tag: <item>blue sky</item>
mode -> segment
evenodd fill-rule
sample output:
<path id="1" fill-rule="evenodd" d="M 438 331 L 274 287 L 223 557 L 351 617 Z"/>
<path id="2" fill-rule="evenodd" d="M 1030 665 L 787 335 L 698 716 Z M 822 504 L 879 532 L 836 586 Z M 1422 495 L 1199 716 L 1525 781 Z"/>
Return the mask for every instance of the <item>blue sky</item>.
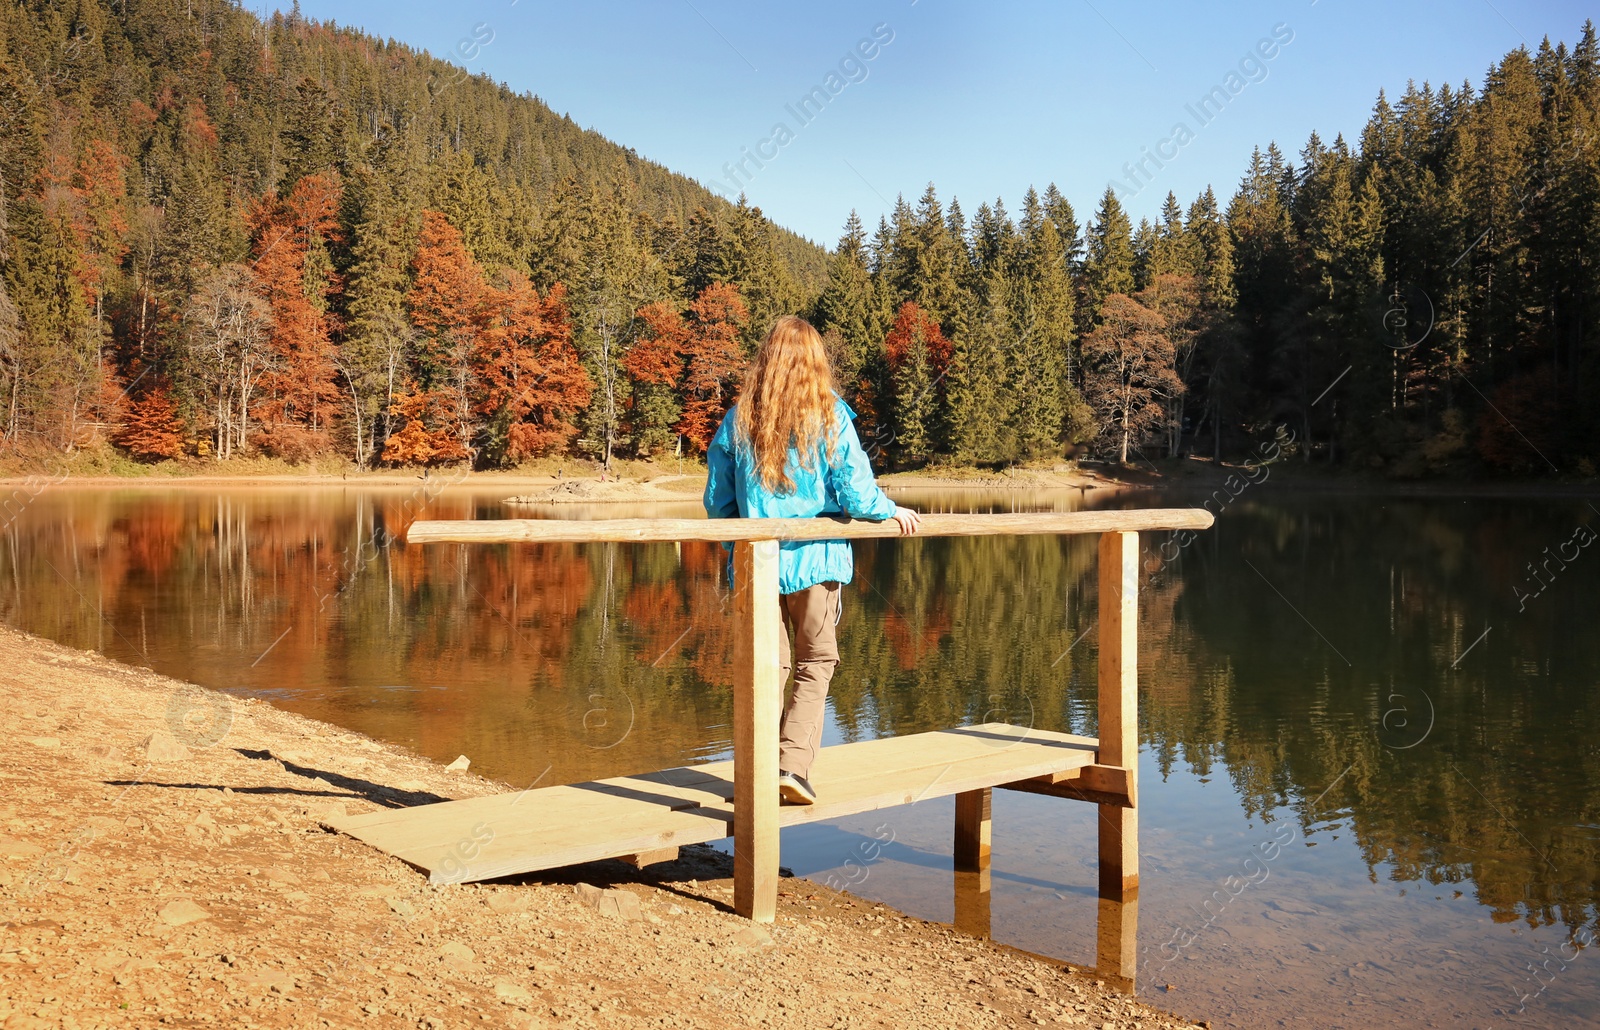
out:
<path id="1" fill-rule="evenodd" d="M 832 247 L 851 207 L 872 227 L 902 193 L 914 201 L 931 180 L 943 201 L 958 196 L 970 217 L 980 201 L 1000 196 L 1014 213 L 1026 188 L 1055 181 L 1086 222 L 1106 187 L 1120 181 L 1132 217 L 1154 216 L 1169 189 L 1186 205 L 1209 184 L 1226 204 L 1254 147 L 1276 140 L 1291 157 L 1314 129 L 1329 143 L 1341 131 L 1354 142 L 1381 86 L 1396 98 L 1409 80 L 1481 84 L 1488 66 L 1517 45 L 1576 40 L 1592 5 L 1571 0 L 1463 0 L 1433 4 L 1346 0 L 1204 4 L 1175 2 L 1115 4 L 1110 1 L 956 3 L 952 0 L 878 0 L 792 4 L 699 0 L 586 0 L 557 4 L 532 0 L 460 0 L 447 4 L 397 0 L 302 0 L 302 13 L 403 41 L 542 98 L 550 107 L 663 165 L 735 196 L 739 188 L 779 224 Z M 816 85 L 834 91 L 802 112 L 797 102 Z M 1227 95 L 1202 111 L 1197 104 L 1216 85 Z M 1152 154 L 1140 171 L 1130 179 L 1127 167 Z"/>

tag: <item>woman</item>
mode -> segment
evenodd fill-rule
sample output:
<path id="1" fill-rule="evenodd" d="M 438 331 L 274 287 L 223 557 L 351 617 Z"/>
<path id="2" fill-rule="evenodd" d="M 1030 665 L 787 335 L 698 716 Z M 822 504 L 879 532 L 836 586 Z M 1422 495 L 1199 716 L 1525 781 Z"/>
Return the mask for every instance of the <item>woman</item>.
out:
<path id="1" fill-rule="evenodd" d="M 799 316 L 782 316 L 766 336 L 745 376 L 739 400 L 728 412 L 708 450 L 708 477 L 703 503 L 710 518 L 810 517 L 841 512 L 860 519 L 895 519 L 904 535 L 914 534 L 920 525 L 918 513 L 894 504 L 877 485 L 851 420 L 855 414 L 835 390 L 826 351 L 816 330 Z M 853 578 L 853 553 L 848 540 L 782 542 L 779 569 L 780 607 L 787 630 L 793 630 L 794 688 L 780 725 L 779 784 L 782 801 L 811 805 L 817 798 L 808 778 L 820 745 L 828 687 L 838 660 L 835 630 L 840 614 L 840 586 Z M 780 634 L 780 682 L 786 681 L 792 665 L 788 631 Z"/>

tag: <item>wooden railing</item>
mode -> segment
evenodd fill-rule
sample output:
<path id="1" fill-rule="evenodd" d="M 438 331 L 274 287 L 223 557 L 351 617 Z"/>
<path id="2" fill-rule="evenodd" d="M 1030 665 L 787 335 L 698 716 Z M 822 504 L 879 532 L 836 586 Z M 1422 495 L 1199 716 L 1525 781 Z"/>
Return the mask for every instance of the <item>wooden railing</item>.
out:
<path id="1" fill-rule="evenodd" d="M 632 542 L 733 541 L 735 592 L 734 745 L 735 911 L 750 919 L 769 923 L 775 916 L 779 861 L 778 729 L 782 697 L 778 660 L 781 619 L 778 600 L 779 541 L 882 538 L 902 535 L 897 524 L 840 518 L 800 519 L 685 519 L 417 521 L 406 532 L 410 543 Z M 1099 802 L 1099 856 L 1101 897 L 1136 892 L 1138 883 L 1136 789 L 1137 743 L 1137 613 L 1139 532 L 1207 529 L 1214 520 L 1204 509 L 1139 509 L 1088 512 L 972 515 L 926 514 L 916 537 L 1099 533 L 1099 655 L 1098 678 L 1099 752 L 1096 763 L 1115 779 L 1117 798 Z M 987 832 L 987 812 L 969 812 L 964 834 L 958 803 L 958 864 L 964 861 L 960 841 L 973 851 Z M 1083 791 L 1084 798 L 1097 801 L 1105 792 Z"/>

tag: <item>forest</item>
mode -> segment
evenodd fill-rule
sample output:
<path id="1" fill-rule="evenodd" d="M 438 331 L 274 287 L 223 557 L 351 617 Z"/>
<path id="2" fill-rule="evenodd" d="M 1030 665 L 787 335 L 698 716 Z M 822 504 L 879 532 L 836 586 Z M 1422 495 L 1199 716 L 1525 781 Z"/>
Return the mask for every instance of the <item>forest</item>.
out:
<path id="1" fill-rule="evenodd" d="M 336 457 L 360 467 L 452 464 L 493 469 L 548 455 L 647 457 L 701 451 L 736 394 L 746 359 L 778 313 L 803 312 L 822 330 L 863 439 L 882 468 L 1094 457 L 1124 463 L 1184 456 L 1237 458 L 1265 439 L 1290 439 L 1297 460 L 1391 476 L 1593 476 L 1600 457 L 1600 412 L 1587 403 L 1600 374 L 1600 47 L 1591 21 L 1576 41 L 1508 52 L 1477 84 L 1410 84 L 1394 102 L 1381 92 L 1358 139 L 1312 137 L 1291 157 L 1274 142 L 1251 153 L 1226 201 L 1210 187 L 1186 205 L 1169 193 L 1156 221 L 1132 222 L 1113 184 L 1078 213 L 1056 184 L 967 210 L 931 185 L 870 227 L 851 211 L 831 252 L 782 228 L 742 198 L 734 204 L 523 96 L 421 50 L 290 12 L 264 20 L 224 0 L 26 1 L 0 9 L 0 395 L 3 450 L 34 456 L 110 446 L 138 461 Z M 477 38 L 446 55 L 470 65 Z"/>

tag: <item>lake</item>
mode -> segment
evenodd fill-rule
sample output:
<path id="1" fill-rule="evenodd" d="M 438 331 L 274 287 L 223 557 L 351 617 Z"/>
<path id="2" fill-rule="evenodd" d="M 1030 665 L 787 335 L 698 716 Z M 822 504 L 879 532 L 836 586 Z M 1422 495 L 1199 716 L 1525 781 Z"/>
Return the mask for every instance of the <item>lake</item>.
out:
<path id="1" fill-rule="evenodd" d="M 1218 524 L 1192 539 L 1146 534 L 1139 622 L 1141 779 L 1140 995 L 1155 1006 L 1221 1026 L 1480 1027 L 1592 1025 L 1600 1004 L 1600 956 L 1583 949 L 1600 919 L 1600 605 L 1600 512 L 1582 497 L 1465 497 L 1295 492 L 1272 481 L 1210 502 Z M 15 628 L 367 733 L 517 786 L 576 781 L 730 757 L 727 597 L 719 545 L 402 545 L 388 536 L 414 518 L 691 516 L 699 505 L 506 506 L 504 489 L 442 487 L 437 481 L 415 487 L 61 488 L 14 496 L 0 549 L 0 611 Z M 986 537 L 857 542 L 855 582 L 847 587 L 826 744 L 996 720 L 1089 734 L 1095 732 L 1095 538 Z M 1094 964 L 1096 905 L 1093 806 L 996 791 L 991 932 L 997 940 L 1079 965 Z M 951 798 L 784 831 L 784 865 L 925 918 L 952 921 Z M 927 511 L 1071 510 L 1086 503 L 1078 492 L 900 490 L 896 500 Z M 1201 504 L 1203 494 L 1087 494 L 1087 503 L 1131 507 Z"/>

